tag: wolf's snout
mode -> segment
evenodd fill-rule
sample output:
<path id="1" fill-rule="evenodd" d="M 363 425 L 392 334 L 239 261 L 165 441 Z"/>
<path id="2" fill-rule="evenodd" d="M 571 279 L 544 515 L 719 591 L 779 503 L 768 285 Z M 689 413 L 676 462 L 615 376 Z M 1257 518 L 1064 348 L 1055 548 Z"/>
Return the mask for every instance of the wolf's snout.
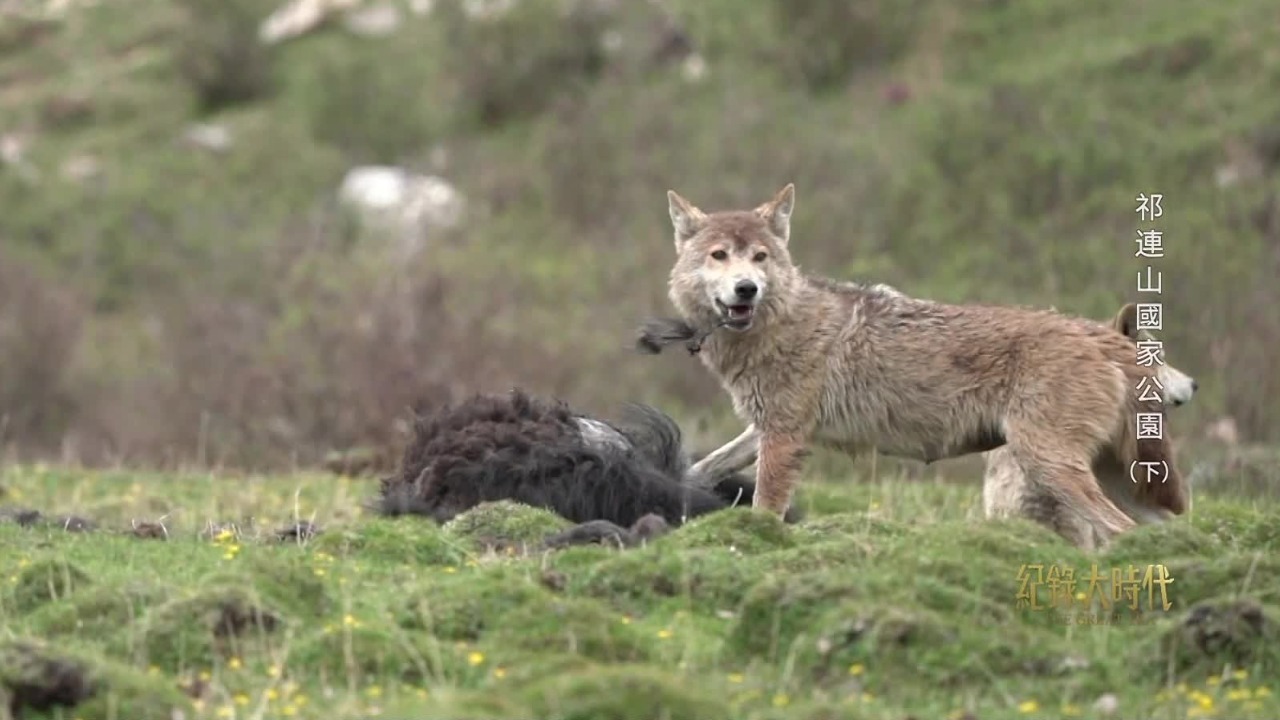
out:
<path id="1" fill-rule="evenodd" d="M 724 318 L 726 326 L 733 330 L 742 331 L 748 329 L 751 325 L 761 293 L 761 285 L 754 280 L 746 278 L 741 278 L 732 283 L 732 295 L 728 294 L 728 285 L 721 286 L 714 300 L 716 306 Z"/>

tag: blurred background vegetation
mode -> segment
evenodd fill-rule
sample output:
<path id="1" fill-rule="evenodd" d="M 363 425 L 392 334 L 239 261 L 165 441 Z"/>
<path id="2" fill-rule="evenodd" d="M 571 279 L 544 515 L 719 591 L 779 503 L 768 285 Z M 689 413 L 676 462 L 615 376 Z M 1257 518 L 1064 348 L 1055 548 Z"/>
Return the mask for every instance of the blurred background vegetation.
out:
<path id="1" fill-rule="evenodd" d="M 947 301 L 1014 301 L 1106 319 L 1136 294 L 1136 195 L 1162 193 L 1164 341 L 1170 361 L 1200 379 L 1200 397 L 1170 423 L 1179 436 L 1200 437 L 1212 421 L 1229 416 L 1245 442 L 1280 440 L 1280 39 L 1275 4 L 1266 0 L 1036 0 L 383 0 L 311 2 L 319 23 L 292 38 L 263 41 L 262 24 L 285 3 L 262 0 L 0 0 L 0 435 L 9 459 L 53 458 L 87 463 L 200 464 L 263 468 L 313 463 L 335 448 L 392 443 L 408 408 L 517 384 L 608 416 L 624 401 L 647 401 L 671 412 L 708 445 L 735 431 L 726 396 L 696 362 L 678 353 L 643 359 L 630 351 L 633 327 L 647 314 L 669 312 L 664 289 L 673 253 L 664 192 L 672 187 L 706 209 L 757 205 L 790 180 L 798 185 L 793 254 L 806 269 Z M 386 211 L 362 210 L 350 170 L 381 165 Z"/>

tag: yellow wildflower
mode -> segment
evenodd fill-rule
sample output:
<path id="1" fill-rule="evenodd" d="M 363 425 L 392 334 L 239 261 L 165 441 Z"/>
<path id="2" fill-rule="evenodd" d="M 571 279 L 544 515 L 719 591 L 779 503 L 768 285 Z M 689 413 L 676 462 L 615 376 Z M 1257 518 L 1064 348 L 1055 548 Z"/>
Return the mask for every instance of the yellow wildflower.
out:
<path id="1" fill-rule="evenodd" d="M 1214 701 L 1212 696 L 1199 692 L 1191 692 L 1191 697 L 1198 706 L 1205 711 L 1212 710 L 1214 706 Z"/>

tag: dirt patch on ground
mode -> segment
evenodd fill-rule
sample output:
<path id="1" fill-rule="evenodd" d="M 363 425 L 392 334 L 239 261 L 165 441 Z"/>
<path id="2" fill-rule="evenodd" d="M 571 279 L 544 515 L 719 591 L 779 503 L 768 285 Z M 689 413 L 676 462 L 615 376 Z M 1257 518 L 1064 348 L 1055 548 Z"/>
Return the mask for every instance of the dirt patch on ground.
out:
<path id="1" fill-rule="evenodd" d="M 1264 666 L 1274 672 L 1280 663 L 1280 628 L 1274 614 L 1250 598 L 1212 603 L 1202 603 L 1192 606 L 1179 624 L 1169 629 L 1163 639 L 1166 659 L 1179 669 L 1194 669 L 1212 671 L 1228 663 L 1236 667 Z"/>
<path id="2" fill-rule="evenodd" d="M 85 666 L 78 662 L 63 659 L 30 643 L 16 642 L 0 648 L 0 694 L 7 702 L 9 714 L 16 720 L 29 716 L 29 712 L 43 713 L 58 708 L 72 708 L 92 697 L 98 689 Z"/>

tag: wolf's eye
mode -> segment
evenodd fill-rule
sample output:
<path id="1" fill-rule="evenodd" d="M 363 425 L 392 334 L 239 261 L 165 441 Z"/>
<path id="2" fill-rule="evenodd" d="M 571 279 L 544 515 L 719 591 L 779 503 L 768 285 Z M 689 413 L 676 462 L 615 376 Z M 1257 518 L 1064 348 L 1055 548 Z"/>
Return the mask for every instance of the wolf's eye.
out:
<path id="1" fill-rule="evenodd" d="M 718 261 L 722 261 L 727 259 L 727 255 L 726 251 L 722 250 L 717 250 L 711 253 L 712 258 Z"/>
<path id="2" fill-rule="evenodd" d="M 764 261 L 767 257 L 767 253 L 762 251 L 755 254 L 754 258 L 754 262 L 760 263 Z"/>

